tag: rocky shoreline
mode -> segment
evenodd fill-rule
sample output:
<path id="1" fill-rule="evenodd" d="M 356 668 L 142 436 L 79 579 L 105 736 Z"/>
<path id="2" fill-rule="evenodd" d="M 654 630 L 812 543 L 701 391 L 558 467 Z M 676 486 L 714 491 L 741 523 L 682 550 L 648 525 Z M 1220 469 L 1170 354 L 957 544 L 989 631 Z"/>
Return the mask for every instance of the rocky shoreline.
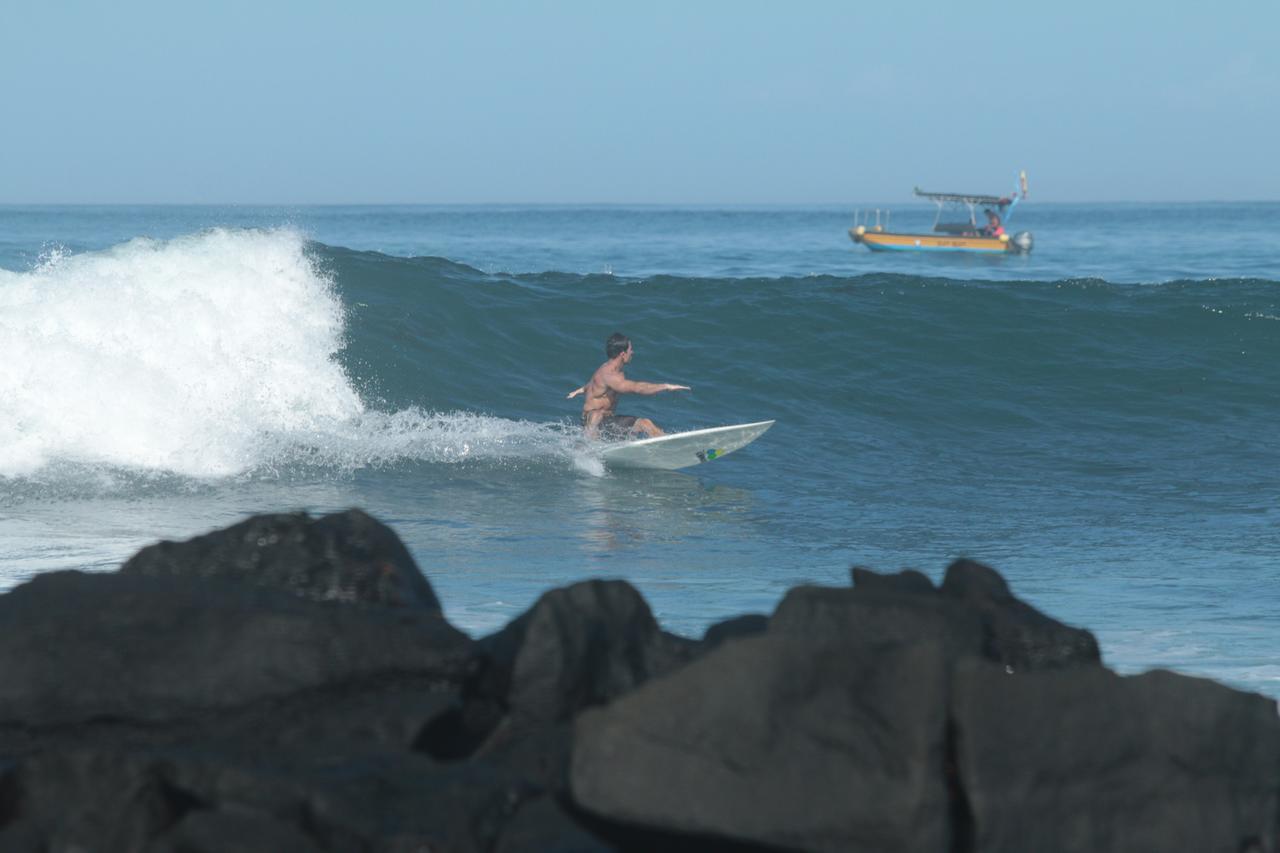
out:
<path id="1" fill-rule="evenodd" d="M 940 586 L 915 571 L 886 576 L 855 568 L 848 588 L 795 587 L 770 615 L 747 615 L 713 626 L 697 641 L 663 632 L 640 593 L 623 581 L 589 581 L 551 590 L 502 631 L 475 640 L 447 623 L 432 588 L 394 532 L 357 509 L 316 519 L 298 513 L 260 516 L 187 542 L 150 545 L 113 573 L 54 572 L 0 595 L 0 850 L 27 853 L 130 852 L 762 850 L 881 851 L 1280 851 L 1280 720 L 1274 700 L 1163 670 L 1121 678 L 1104 667 L 1093 635 L 1057 622 L 1014 597 L 997 571 L 967 560 L 950 565 Z"/>

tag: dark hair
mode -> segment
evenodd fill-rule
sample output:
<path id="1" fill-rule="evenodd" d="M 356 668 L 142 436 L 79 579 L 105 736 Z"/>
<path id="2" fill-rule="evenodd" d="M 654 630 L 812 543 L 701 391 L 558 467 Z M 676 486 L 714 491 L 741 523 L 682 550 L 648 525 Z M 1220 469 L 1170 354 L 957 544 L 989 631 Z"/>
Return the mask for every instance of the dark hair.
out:
<path id="1" fill-rule="evenodd" d="M 614 333 L 606 340 L 606 350 L 607 358 L 612 359 L 624 352 L 632 345 L 628 337 L 620 333 Z"/>

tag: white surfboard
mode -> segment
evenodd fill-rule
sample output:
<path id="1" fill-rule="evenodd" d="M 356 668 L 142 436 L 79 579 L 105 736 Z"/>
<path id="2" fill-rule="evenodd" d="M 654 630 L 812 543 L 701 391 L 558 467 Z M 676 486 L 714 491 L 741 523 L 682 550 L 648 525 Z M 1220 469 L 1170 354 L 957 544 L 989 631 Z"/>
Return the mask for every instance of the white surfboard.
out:
<path id="1" fill-rule="evenodd" d="M 671 434 L 652 438 L 647 438 L 608 447 L 601 452 L 604 463 L 611 467 L 675 470 L 714 460 L 743 447 L 755 440 L 772 426 L 776 421 L 770 420 L 756 423 L 725 426 Z"/>

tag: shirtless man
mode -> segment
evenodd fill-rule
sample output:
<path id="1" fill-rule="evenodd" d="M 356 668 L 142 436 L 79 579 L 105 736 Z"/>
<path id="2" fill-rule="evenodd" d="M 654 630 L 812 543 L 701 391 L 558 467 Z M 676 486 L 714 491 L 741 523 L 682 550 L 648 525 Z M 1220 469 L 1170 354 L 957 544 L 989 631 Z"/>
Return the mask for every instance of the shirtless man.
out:
<path id="1" fill-rule="evenodd" d="M 567 395 L 568 400 L 585 393 L 582 418 L 585 435 L 592 438 L 624 436 L 634 432 L 642 432 L 648 436 L 659 436 L 665 433 L 649 419 L 616 414 L 617 399 L 619 394 L 653 395 L 663 391 L 690 390 L 688 386 L 674 384 L 633 381 L 626 378 L 623 372 L 624 366 L 631 361 L 634 353 L 630 340 L 620 333 L 614 333 L 606 342 L 607 361 L 598 368 L 586 384 Z"/>

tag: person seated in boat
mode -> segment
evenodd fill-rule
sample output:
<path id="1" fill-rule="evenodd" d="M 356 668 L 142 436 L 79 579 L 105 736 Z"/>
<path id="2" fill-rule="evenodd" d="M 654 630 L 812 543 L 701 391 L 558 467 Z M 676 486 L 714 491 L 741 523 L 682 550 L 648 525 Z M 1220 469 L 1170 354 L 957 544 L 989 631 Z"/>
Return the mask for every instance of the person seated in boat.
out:
<path id="1" fill-rule="evenodd" d="M 584 432 L 590 438 L 625 438 L 635 433 L 641 433 L 651 437 L 665 435 L 664 431 L 648 418 L 620 415 L 615 412 L 619 394 L 653 395 L 664 391 L 691 390 L 689 386 L 667 383 L 640 382 L 627 379 L 624 374 L 624 368 L 635 355 L 630 339 L 620 333 L 615 333 L 606 340 L 606 362 L 598 368 L 587 383 L 567 395 L 568 400 L 585 393 L 582 417 Z"/>
<path id="2" fill-rule="evenodd" d="M 988 223 L 982 230 L 983 235 L 997 238 L 1005 233 L 1000 217 L 995 211 L 988 209 L 985 212 L 988 218 Z"/>

